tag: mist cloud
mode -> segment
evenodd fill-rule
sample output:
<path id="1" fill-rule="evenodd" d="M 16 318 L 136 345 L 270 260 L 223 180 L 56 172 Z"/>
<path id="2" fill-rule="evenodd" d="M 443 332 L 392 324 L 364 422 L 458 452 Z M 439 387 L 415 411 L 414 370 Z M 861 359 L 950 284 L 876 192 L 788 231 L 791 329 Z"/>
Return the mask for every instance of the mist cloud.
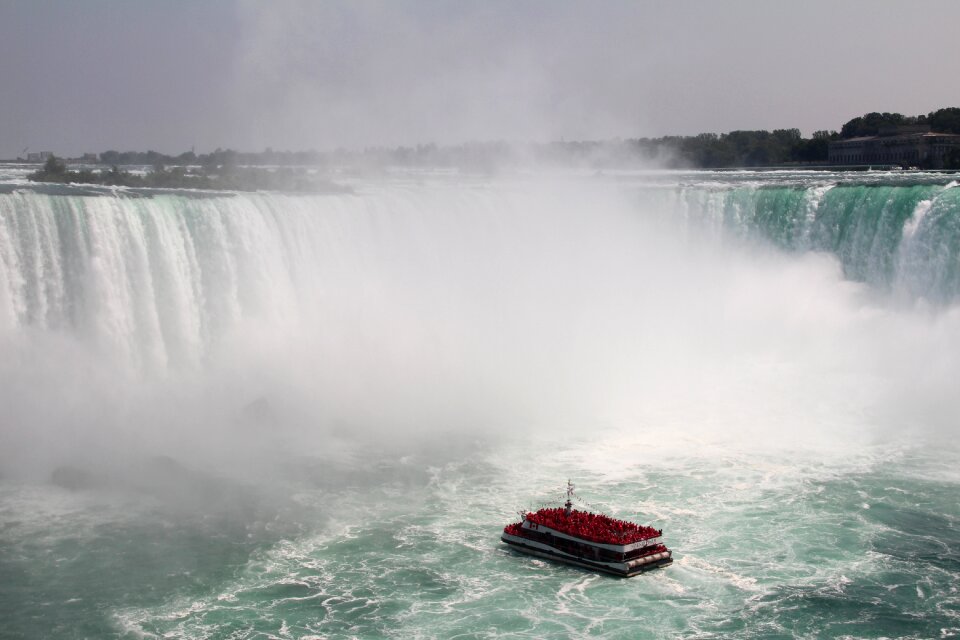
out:
<path id="1" fill-rule="evenodd" d="M 166 196 L 145 200 L 95 198 L 71 204 L 98 208 L 94 246 L 54 224 L 49 195 L 20 196 L 38 230 L 16 236 L 22 240 L 54 233 L 71 271 L 39 281 L 17 264 L 12 272 L 27 287 L 13 292 L 23 308 L 47 310 L 25 325 L 0 327 L 0 379 L 4 383 L 2 465 L 12 472 L 40 472 L 76 459 L 127 459 L 131 454 L 164 455 L 203 466 L 269 459 L 271 451 L 317 451 L 324 455 L 341 440 L 400 444 L 442 433 L 441 440 L 509 434 L 572 433 L 611 425 L 638 434 L 732 440 L 742 446 L 844 447 L 915 430 L 923 437 L 948 434 L 959 408 L 950 383 L 960 374 L 960 362 L 946 346 L 959 329 L 957 313 L 900 304 L 845 278 L 836 258 L 824 254 L 793 256 L 745 242 L 694 231 L 610 182 L 569 179 L 369 185 L 367 194 L 326 196 L 241 195 L 193 202 Z M 157 229 L 140 236 L 137 210 Z M 198 213 L 205 224 L 193 229 L 186 221 Z"/>

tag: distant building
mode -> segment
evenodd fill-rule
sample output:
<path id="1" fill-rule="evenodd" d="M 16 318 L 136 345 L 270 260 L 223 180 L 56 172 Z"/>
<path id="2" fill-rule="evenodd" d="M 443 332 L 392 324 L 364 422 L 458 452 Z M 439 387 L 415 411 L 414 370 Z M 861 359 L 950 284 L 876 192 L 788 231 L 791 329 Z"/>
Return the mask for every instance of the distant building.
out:
<path id="1" fill-rule="evenodd" d="M 931 132 L 928 125 L 908 125 L 904 126 L 881 128 L 879 135 L 850 138 L 829 142 L 828 155 L 830 164 L 881 165 L 890 165 L 913 166 L 936 169 L 943 168 L 945 155 L 953 149 L 960 149 L 960 135 Z"/>
<path id="2" fill-rule="evenodd" d="M 28 153 L 27 158 L 27 162 L 35 162 L 40 163 L 44 162 L 54 155 L 49 151 L 43 151 L 41 152 Z"/>
<path id="3" fill-rule="evenodd" d="M 95 164 L 99 163 L 99 157 L 97 153 L 84 153 L 80 159 L 81 163 L 91 164 Z"/>

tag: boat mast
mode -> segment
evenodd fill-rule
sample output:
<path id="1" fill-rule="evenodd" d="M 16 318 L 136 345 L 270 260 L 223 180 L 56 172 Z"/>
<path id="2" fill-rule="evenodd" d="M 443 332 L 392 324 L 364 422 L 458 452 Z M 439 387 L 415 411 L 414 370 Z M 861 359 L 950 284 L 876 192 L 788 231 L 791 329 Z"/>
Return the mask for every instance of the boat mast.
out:
<path id="1" fill-rule="evenodd" d="M 573 494 L 574 486 L 568 478 L 567 491 L 567 499 L 565 503 L 565 515 L 568 516 L 572 513 L 572 503 L 571 498 Z"/>

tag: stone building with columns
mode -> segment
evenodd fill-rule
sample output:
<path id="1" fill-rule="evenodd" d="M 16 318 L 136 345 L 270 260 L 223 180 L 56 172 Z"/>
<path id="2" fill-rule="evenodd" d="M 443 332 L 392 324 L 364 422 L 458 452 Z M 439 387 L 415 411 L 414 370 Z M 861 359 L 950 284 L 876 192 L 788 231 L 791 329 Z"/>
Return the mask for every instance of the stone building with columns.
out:
<path id="1" fill-rule="evenodd" d="M 912 166 L 931 169 L 943 169 L 945 157 L 955 149 L 960 150 L 960 135 L 931 132 L 928 125 L 908 125 L 881 129 L 878 135 L 857 137 L 829 142 L 828 153 L 829 163 L 840 165 L 898 165 L 906 167 Z"/>

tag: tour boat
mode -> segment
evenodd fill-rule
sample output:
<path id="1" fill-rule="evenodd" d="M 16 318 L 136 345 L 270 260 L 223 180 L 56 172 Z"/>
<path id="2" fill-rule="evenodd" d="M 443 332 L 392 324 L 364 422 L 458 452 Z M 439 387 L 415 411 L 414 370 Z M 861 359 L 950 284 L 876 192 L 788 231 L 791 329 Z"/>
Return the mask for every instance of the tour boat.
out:
<path id="1" fill-rule="evenodd" d="M 568 480 L 567 499 L 562 508 L 542 508 L 537 511 L 522 514 L 522 521 L 510 524 L 504 528 L 501 540 L 515 550 L 541 557 L 623 577 L 631 577 L 654 568 L 663 567 L 672 563 L 672 553 L 663 543 L 662 530 L 612 518 L 603 514 L 573 509 L 573 486 Z"/>

